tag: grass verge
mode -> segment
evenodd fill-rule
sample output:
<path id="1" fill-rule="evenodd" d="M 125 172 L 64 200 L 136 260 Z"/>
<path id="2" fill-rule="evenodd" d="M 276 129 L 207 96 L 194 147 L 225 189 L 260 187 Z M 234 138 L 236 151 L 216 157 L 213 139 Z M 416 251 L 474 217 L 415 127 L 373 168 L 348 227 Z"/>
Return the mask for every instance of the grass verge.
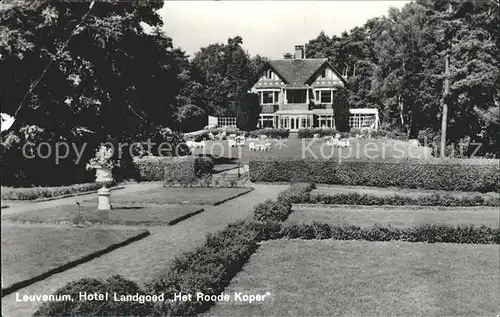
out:
<path id="1" fill-rule="evenodd" d="M 135 225 L 158 226 L 172 225 L 203 211 L 199 206 L 175 205 L 149 206 L 115 206 L 110 210 L 97 210 L 95 205 L 83 205 L 79 208 L 75 205 L 61 205 L 45 209 L 28 211 L 2 217 L 2 220 L 25 223 L 77 223 L 119 225 Z"/>
<path id="2" fill-rule="evenodd" d="M 145 230 L 121 230 L 99 229 L 63 228 L 33 227 L 28 229 L 11 226 L 3 226 L 1 232 L 2 257 L 1 261 L 3 281 L 2 296 L 5 296 L 17 290 L 56 273 L 61 272 L 125 245 L 145 237 L 150 233 Z"/>
<path id="3" fill-rule="evenodd" d="M 172 188 L 160 187 L 160 188 L 143 191 L 139 191 L 132 193 L 112 195 L 112 202 L 116 204 L 181 204 L 204 205 L 217 205 L 245 194 L 254 189 L 252 188 Z M 97 199 L 87 200 L 90 201 L 97 202 Z"/>
<path id="4" fill-rule="evenodd" d="M 308 223 L 315 222 L 326 223 L 334 225 L 354 225 L 364 227 L 370 227 L 376 224 L 384 226 L 392 226 L 400 228 L 420 225 L 428 223 L 435 224 L 445 224 L 454 226 L 461 225 L 474 225 L 478 226 L 483 225 L 493 228 L 498 228 L 500 224 L 500 219 L 498 208 L 492 207 L 433 207 L 411 206 L 378 206 L 326 205 L 293 205 L 293 211 L 288 218 L 286 222 L 293 223 Z"/>

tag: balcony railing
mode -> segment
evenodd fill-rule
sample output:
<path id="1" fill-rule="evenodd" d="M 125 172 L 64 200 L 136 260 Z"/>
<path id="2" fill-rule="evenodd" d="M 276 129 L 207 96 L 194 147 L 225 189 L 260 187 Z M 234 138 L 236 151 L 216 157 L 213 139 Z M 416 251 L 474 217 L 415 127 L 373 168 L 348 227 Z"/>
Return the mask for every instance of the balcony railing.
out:
<path id="1" fill-rule="evenodd" d="M 279 105 L 277 104 L 265 104 L 267 105 L 262 105 L 262 109 L 261 113 L 272 113 L 276 112 L 279 108 Z"/>

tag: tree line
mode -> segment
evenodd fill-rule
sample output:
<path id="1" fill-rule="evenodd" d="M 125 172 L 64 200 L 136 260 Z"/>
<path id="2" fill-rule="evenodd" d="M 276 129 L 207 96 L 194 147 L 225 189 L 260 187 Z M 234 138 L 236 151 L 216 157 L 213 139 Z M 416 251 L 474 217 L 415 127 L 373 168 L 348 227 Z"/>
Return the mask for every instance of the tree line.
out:
<path id="1" fill-rule="evenodd" d="M 0 90 L 1 111 L 15 116 L 16 120 L 9 133 L 19 134 L 20 129 L 28 125 L 35 125 L 50 133 L 55 138 L 74 139 L 77 131 L 87 131 L 98 138 L 111 137 L 122 141 L 148 135 L 160 127 L 169 127 L 175 130 L 186 131 L 202 128 L 206 123 L 207 115 L 222 116 L 236 116 L 239 97 L 246 91 L 246 84 L 268 58 L 249 55 L 243 48 L 243 39 L 239 36 L 203 47 L 190 58 L 161 28 L 163 23 L 157 12 L 162 6 L 162 2 L 105 0 L 92 3 L 43 1 L 5 4 L 0 7 Z M 484 142 L 486 152 L 498 152 L 499 113 L 498 62 L 499 57 L 498 14 L 499 1 L 478 1 L 470 0 L 452 1 L 418 0 L 399 9 L 391 8 L 386 16 L 370 19 L 364 24 L 340 35 L 329 36 L 322 32 L 308 43 L 306 53 L 308 58 L 328 58 L 334 66 L 348 77 L 349 108 L 379 108 L 386 128 L 404 130 L 412 139 L 424 135 L 432 139 L 439 138 L 442 102 L 449 103 L 448 138 L 450 143 L 466 137 Z M 444 61 L 447 54 L 450 58 L 450 93 L 443 97 Z M 145 31 L 144 22 L 150 27 Z"/>
<path id="2" fill-rule="evenodd" d="M 457 1 L 417 0 L 399 9 L 391 8 L 386 16 L 370 19 L 364 24 L 338 36 L 334 35 L 330 37 L 323 32 L 309 42 L 306 53 L 309 58 L 328 57 L 335 67 L 349 77 L 349 105 L 354 108 L 359 107 L 378 108 L 385 126 L 392 129 L 397 128 L 407 132 L 410 138 L 426 136 L 430 140 L 438 140 L 441 127 L 442 103 L 449 105 L 447 143 L 457 143 L 461 138 L 483 143 L 482 152 L 499 153 L 498 133 L 499 129 L 499 54 L 498 13 L 499 1 L 486 1 L 463 0 Z M 449 56 L 449 93 L 444 96 L 445 57 Z"/>

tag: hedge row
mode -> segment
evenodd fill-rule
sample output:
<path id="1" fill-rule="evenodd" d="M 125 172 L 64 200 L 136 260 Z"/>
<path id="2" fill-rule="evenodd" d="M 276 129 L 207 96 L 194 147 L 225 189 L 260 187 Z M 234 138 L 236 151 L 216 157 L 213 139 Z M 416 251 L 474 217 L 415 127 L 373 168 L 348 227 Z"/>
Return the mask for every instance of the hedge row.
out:
<path id="1" fill-rule="evenodd" d="M 419 188 L 423 189 L 473 191 L 483 192 L 500 191 L 500 166 L 498 160 L 437 159 L 423 160 L 408 159 L 402 160 L 349 160 L 345 161 L 327 160 L 268 158 L 257 158 L 249 162 L 249 177 L 252 182 L 288 182 L 298 179 L 302 181 L 327 184 L 362 185 L 367 186 L 386 187 Z"/>
<path id="2" fill-rule="evenodd" d="M 313 138 L 315 134 L 317 134 L 321 137 L 328 136 L 336 136 L 334 135 L 339 134 L 341 133 L 337 130 L 333 128 L 306 128 L 302 129 L 298 129 L 298 137 L 301 138 Z"/>
<path id="3" fill-rule="evenodd" d="M 54 197 L 85 192 L 92 191 L 96 190 L 102 187 L 102 184 L 96 183 L 86 183 L 84 184 L 77 184 L 65 186 L 49 187 L 33 187 L 27 188 L 1 187 L 2 196 L 1 196 L 3 200 L 32 200 L 37 199 Z"/>
<path id="4" fill-rule="evenodd" d="M 258 236 L 275 239 L 285 238 L 290 239 L 324 239 L 347 240 L 386 241 L 392 241 L 397 240 L 411 242 L 444 243 L 475 244 L 500 244 L 500 229 L 483 226 L 466 225 L 458 226 L 425 224 L 409 228 L 396 228 L 389 226 L 374 226 L 370 228 L 363 228 L 356 226 L 341 226 L 331 225 L 323 223 L 314 222 L 309 224 L 295 224 L 275 223 L 265 227 L 266 232 Z"/>
<path id="5" fill-rule="evenodd" d="M 277 139 L 281 139 L 288 138 L 290 133 L 289 129 L 271 129 L 268 128 L 264 129 L 260 129 L 252 131 L 250 131 L 248 135 L 251 137 L 257 137 L 262 135 L 266 135 L 269 138 Z"/>
<path id="6" fill-rule="evenodd" d="M 142 181 L 157 181 L 176 182 L 188 183 L 196 181 L 199 176 L 211 173 L 214 165 L 213 159 L 209 157 L 195 157 L 191 156 L 173 157 L 155 157 L 151 156 L 134 160 L 134 166 L 138 169 L 141 182 Z"/>
<path id="7" fill-rule="evenodd" d="M 295 201 L 309 197 L 309 192 L 314 188 L 314 184 L 307 184 L 297 183 L 279 193 L 276 201 L 268 200 L 255 206 L 254 211 L 254 219 L 258 221 L 285 221 L 292 211 L 292 205 Z"/>
<path id="8" fill-rule="evenodd" d="M 430 206 L 459 207 L 489 206 L 494 207 L 500 206 L 500 197 L 495 197 L 471 196 L 457 197 L 449 195 L 433 194 L 425 196 L 417 197 L 401 196 L 397 195 L 384 197 L 365 194 L 361 195 L 357 193 L 351 193 L 347 194 L 337 194 L 333 195 L 321 194 L 313 194 L 306 197 L 297 197 L 293 203 L 329 204 L 362 205 L 391 205 L 400 206 L 407 205 Z"/>
<path id="9" fill-rule="evenodd" d="M 376 130 L 370 129 L 352 129 L 348 132 L 340 132 L 334 128 L 306 128 L 298 130 L 298 134 L 299 138 L 313 138 L 316 133 L 321 137 L 328 136 L 334 136 L 339 133 L 342 138 L 356 137 L 360 135 L 364 138 L 369 138 L 374 139 L 385 138 L 399 140 L 408 140 L 408 134 L 395 130 L 388 130 L 380 129 Z"/>

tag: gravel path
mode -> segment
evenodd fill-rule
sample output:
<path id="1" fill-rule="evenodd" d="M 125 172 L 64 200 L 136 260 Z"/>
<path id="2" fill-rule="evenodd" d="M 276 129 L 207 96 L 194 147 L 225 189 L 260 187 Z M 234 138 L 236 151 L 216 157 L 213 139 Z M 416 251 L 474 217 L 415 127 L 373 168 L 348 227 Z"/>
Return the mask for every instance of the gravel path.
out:
<path id="1" fill-rule="evenodd" d="M 27 294 L 50 294 L 67 283 L 82 278 L 106 278 L 114 274 L 119 274 L 138 283 L 143 283 L 163 274 L 175 257 L 204 243 L 208 232 L 215 232 L 224 228 L 230 223 L 250 216 L 254 205 L 267 199 L 275 199 L 280 191 L 287 187 L 286 185 L 271 185 L 253 184 L 254 190 L 244 195 L 217 206 L 203 206 L 205 211 L 171 227 L 147 227 L 152 234 L 145 238 L 69 270 L 55 275 L 22 289 L 18 292 L 19 296 Z M 34 302 L 16 302 L 16 292 L 2 299 L 2 316 L 29 316 L 35 312 L 40 303 Z M 143 190 L 143 187 L 135 187 L 135 190 Z M 58 203 L 68 203 L 62 199 Z M 145 184 L 142 186 L 150 186 L 156 184 Z M 125 190 L 131 190 L 128 186 Z"/>

